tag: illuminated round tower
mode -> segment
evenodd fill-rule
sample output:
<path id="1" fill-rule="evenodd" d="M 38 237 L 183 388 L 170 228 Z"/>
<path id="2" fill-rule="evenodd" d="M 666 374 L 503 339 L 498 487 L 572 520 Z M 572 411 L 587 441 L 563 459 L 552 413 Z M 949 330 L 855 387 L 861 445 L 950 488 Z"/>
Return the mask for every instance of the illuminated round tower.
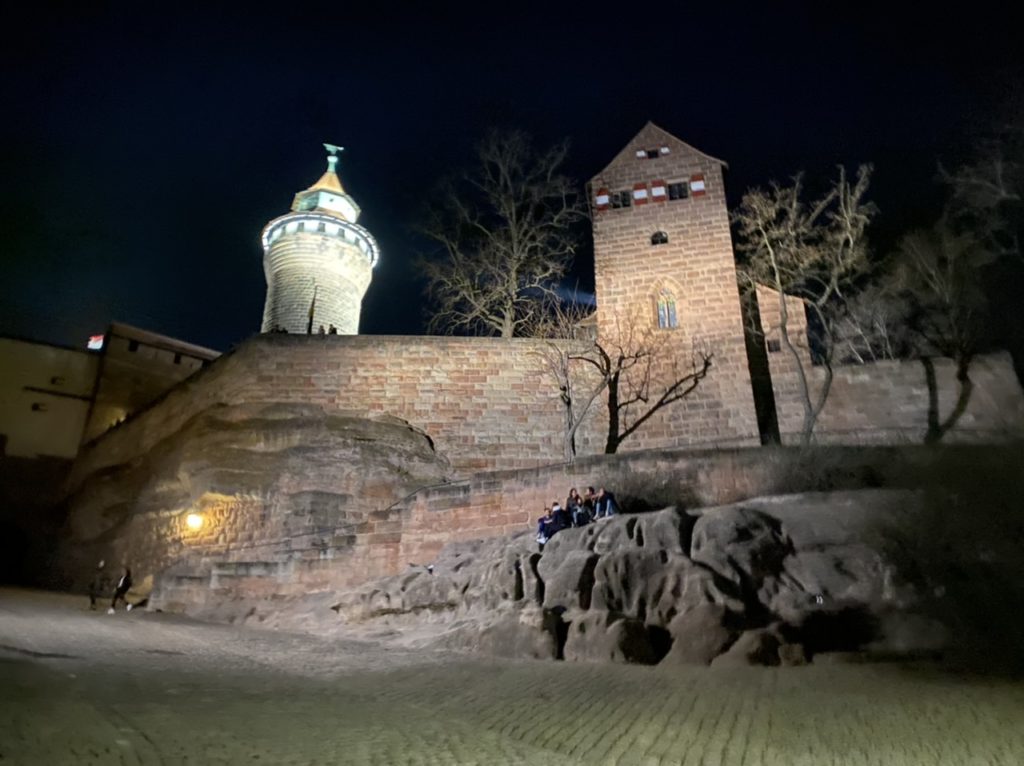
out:
<path id="1" fill-rule="evenodd" d="M 376 240 L 366 229 L 356 223 L 361 210 L 343 188 L 336 172 L 340 147 L 324 144 L 329 154 L 327 170 L 314 185 L 296 194 L 290 212 L 269 222 L 262 231 L 267 292 L 261 332 L 317 333 L 322 325 L 326 330 L 333 326 L 339 334 L 358 335 L 361 301 L 371 280 L 372 270 L 378 259 L 379 251 Z"/>

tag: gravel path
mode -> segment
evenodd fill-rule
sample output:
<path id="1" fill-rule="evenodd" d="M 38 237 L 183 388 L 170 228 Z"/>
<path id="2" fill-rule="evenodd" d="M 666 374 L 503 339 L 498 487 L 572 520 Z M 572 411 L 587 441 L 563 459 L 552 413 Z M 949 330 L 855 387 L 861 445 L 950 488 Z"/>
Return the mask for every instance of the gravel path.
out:
<path id="1" fill-rule="evenodd" d="M 163 614 L 88 612 L 82 598 L 0 589 L 0 764 L 487 764 L 583 764 L 799 766 L 839 764 L 966 764 L 1015 766 L 1024 762 L 1024 683 L 953 676 L 894 666 L 815 666 L 797 669 L 688 670 L 669 674 L 655 668 L 486 660 L 402 651 L 370 643 L 205 624 Z"/>

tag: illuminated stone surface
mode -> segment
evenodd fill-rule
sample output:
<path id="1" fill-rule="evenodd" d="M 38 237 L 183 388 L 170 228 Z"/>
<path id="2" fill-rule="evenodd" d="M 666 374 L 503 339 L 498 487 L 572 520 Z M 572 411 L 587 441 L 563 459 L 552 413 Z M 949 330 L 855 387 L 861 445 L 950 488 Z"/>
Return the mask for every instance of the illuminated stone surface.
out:
<path id="1" fill-rule="evenodd" d="M 261 331 L 265 333 L 282 328 L 293 334 L 307 333 L 312 310 L 312 333 L 334 326 L 339 334 L 348 335 L 358 334 L 362 298 L 370 284 L 373 268 L 379 256 L 377 241 L 366 229 L 356 223 L 360 213 L 359 207 L 343 188 L 336 173 L 337 156 L 328 157 L 328 169 L 313 186 L 295 195 L 292 212 L 268 222 L 262 235 L 267 293 Z"/>
<path id="2" fill-rule="evenodd" d="M 73 508 L 61 554 L 55 558 L 55 567 L 81 586 L 99 559 L 132 566 L 136 581 L 158 573 L 189 578 L 202 574 L 208 584 L 216 565 L 230 583 L 256 570 L 263 574 L 281 567 L 281 578 L 264 578 L 264 588 L 283 581 L 303 590 L 325 573 L 318 563 L 327 545 L 339 558 L 351 552 L 363 525 L 374 512 L 388 507 L 416 488 L 444 481 L 449 465 L 437 455 L 428 437 L 391 415 L 371 417 L 304 404 L 262 404 L 215 406 L 186 422 L 173 438 L 158 442 L 143 455 L 129 458 L 87 477 L 69 498 Z M 384 564 L 378 559 L 358 567 L 338 567 L 340 577 L 352 577 Z M 289 567 L 307 562 L 305 577 L 285 577 Z M 188 514 L 202 515 L 202 525 L 194 529 L 188 526 Z M 387 540 L 384 533 L 377 537 L 363 535 L 362 542 Z"/>
<path id="3" fill-rule="evenodd" d="M 337 631 L 395 631 L 408 634 L 413 645 L 452 648 L 499 656 L 651 664 L 708 663 L 738 642 L 732 661 L 771 665 L 799 662 L 804 654 L 860 650 L 876 653 L 921 653 L 942 650 L 947 636 L 941 624 L 915 613 L 920 601 L 890 555 L 865 543 L 884 520 L 918 512 L 920 496 L 908 491 L 866 490 L 776 497 L 684 513 L 674 509 L 619 517 L 560 532 L 540 551 L 530 531 L 508 538 L 450 543 L 433 562 L 430 572 L 421 566 L 338 593 L 332 601 L 304 608 L 301 596 L 293 605 L 251 602 L 259 620 L 286 629 L 302 622 L 294 618 L 329 605 L 339 616 Z M 703 635 L 721 636 L 705 647 Z"/>

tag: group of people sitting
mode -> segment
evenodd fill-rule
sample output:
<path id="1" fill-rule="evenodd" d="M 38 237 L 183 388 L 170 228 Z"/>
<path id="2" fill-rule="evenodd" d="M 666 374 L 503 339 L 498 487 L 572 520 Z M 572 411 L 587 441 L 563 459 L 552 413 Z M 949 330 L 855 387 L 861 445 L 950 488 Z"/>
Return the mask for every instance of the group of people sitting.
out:
<path id="1" fill-rule="evenodd" d="M 608 518 L 620 512 L 614 494 L 601 487 L 597 491 L 592 487 L 587 487 L 585 495 L 581 496 L 575 487 L 570 489 L 568 497 L 564 507 L 557 501 L 552 502 L 551 506 L 543 509 L 544 515 L 538 519 L 537 542 L 542 545 L 548 542 L 557 532 L 570 527 L 581 527 L 600 519 Z"/>

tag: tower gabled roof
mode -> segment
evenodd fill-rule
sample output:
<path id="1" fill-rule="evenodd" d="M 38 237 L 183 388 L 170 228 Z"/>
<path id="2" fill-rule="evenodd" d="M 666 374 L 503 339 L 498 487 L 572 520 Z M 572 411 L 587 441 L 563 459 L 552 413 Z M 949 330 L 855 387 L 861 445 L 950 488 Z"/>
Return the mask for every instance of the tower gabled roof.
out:
<path id="1" fill-rule="evenodd" d="M 725 161 L 708 154 L 696 148 L 675 136 L 649 120 L 644 126 L 603 169 L 592 177 L 591 181 L 598 180 L 616 164 L 626 159 L 633 160 L 633 152 L 636 144 L 651 145 L 665 145 L 682 147 L 728 169 L 728 165 Z"/>

